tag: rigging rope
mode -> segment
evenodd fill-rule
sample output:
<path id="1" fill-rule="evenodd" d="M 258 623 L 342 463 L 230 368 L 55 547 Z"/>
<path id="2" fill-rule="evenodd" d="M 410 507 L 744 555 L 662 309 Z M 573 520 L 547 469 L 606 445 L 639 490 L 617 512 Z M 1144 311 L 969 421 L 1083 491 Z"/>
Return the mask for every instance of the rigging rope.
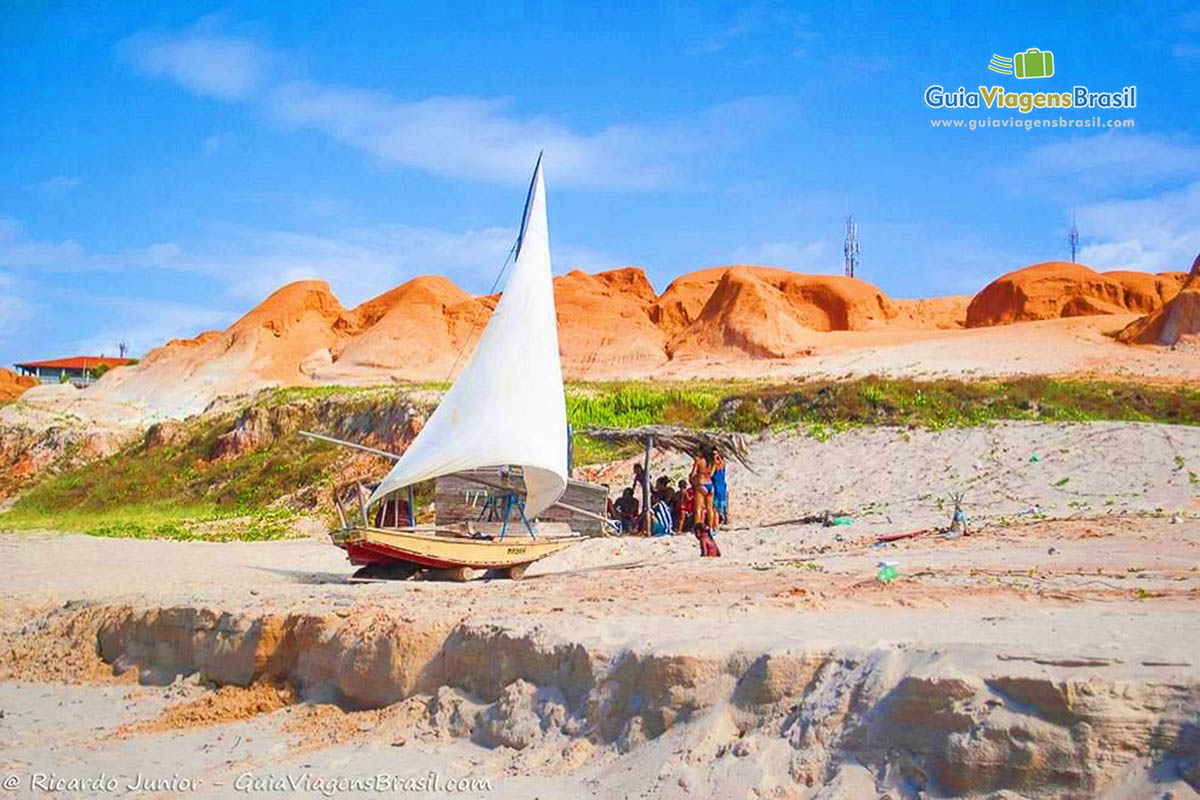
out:
<path id="1" fill-rule="evenodd" d="M 472 342 L 479 328 L 479 320 L 476 320 L 470 332 L 462 344 L 450 369 L 443 383 L 449 383 L 466 349 Z M 507 255 L 498 274 L 497 274 L 486 297 L 495 294 L 502 278 L 517 249 L 520 239 L 519 234 Z"/>

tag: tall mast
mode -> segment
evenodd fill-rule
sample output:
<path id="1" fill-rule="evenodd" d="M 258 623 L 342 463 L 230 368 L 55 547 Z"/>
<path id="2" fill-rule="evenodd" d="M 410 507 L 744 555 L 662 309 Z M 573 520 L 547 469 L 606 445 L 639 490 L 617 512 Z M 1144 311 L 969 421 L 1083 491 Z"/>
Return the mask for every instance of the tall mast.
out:
<path id="1" fill-rule="evenodd" d="M 516 248 L 514 252 L 519 254 L 522 246 L 530 219 L 530 209 L 538 179 L 540 167 L 542 162 L 544 151 L 539 151 L 537 162 L 535 164 L 533 175 L 527 194 L 527 199 L 522 214 L 522 218 Z"/>

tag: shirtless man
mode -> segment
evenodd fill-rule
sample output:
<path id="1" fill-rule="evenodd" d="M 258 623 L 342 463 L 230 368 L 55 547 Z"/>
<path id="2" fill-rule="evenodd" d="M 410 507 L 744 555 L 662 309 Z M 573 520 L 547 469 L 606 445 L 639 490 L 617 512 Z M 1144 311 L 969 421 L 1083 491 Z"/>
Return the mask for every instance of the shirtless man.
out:
<path id="1" fill-rule="evenodd" d="M 634 531 L 639 527 L 641 518 L 639 501 L 635 498 L 633 487 L 628 487 L 623 490 L 622 495 L 614 502 L 614 508 L 620 523 L 621 533 L 627 533 Z"/>

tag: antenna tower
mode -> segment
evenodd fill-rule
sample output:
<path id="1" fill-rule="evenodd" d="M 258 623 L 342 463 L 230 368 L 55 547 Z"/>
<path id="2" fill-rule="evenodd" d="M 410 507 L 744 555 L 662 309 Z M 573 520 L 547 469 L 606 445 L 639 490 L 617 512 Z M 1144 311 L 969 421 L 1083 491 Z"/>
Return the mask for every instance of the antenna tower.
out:
<path id="1" fill-rule="evenodd" d="M 1076 226 L 1075 214 L 1073 211 L 1071 228 L 1069 234 L 1069 243 L 1071 254 L 1071 263 L 1077 263 L 1077 253 L 1080 239 L 1078 230 Z"/>
<path id="2" fill-rule="evenodd" d="M 846 219 L 846 229 L 844 249 L 845 262 L 845 277 L 854 277 L 858 267 L 860 250 L 857 224 L 854 220 L 853 215 L 848 213 Z"/>

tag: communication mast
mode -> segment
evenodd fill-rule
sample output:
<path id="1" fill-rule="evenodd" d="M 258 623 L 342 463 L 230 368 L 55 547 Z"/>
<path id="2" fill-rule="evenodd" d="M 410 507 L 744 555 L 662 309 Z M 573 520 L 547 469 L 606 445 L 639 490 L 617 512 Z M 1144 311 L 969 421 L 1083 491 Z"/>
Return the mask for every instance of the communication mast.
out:
<path id="1" fill-rule="evenodd" d="M 129 350 L 130 346 L 129 342 L 125 340 L 118 341 L 119 358 L 125 358 Z"/>
<path id="2" fill-rule="evenodd" d="M 1075 213 L 1072 211 L 1072 223 L 1069 235 L 1069 243 L 1071 254 L 1071 263 L 1077 263 L 1077 254 L 1080 236 L 1076 226 Z"/>
<path id="3" fill-rule="evenodd" d="M 854 277 L 858 266 L 860 249 L 858 238 L 857 225 L 854 220 L 853 215 L 848 213 L 846 219 L 846 229 L 844 249 L 845 262 L 845 277 Z"/>

